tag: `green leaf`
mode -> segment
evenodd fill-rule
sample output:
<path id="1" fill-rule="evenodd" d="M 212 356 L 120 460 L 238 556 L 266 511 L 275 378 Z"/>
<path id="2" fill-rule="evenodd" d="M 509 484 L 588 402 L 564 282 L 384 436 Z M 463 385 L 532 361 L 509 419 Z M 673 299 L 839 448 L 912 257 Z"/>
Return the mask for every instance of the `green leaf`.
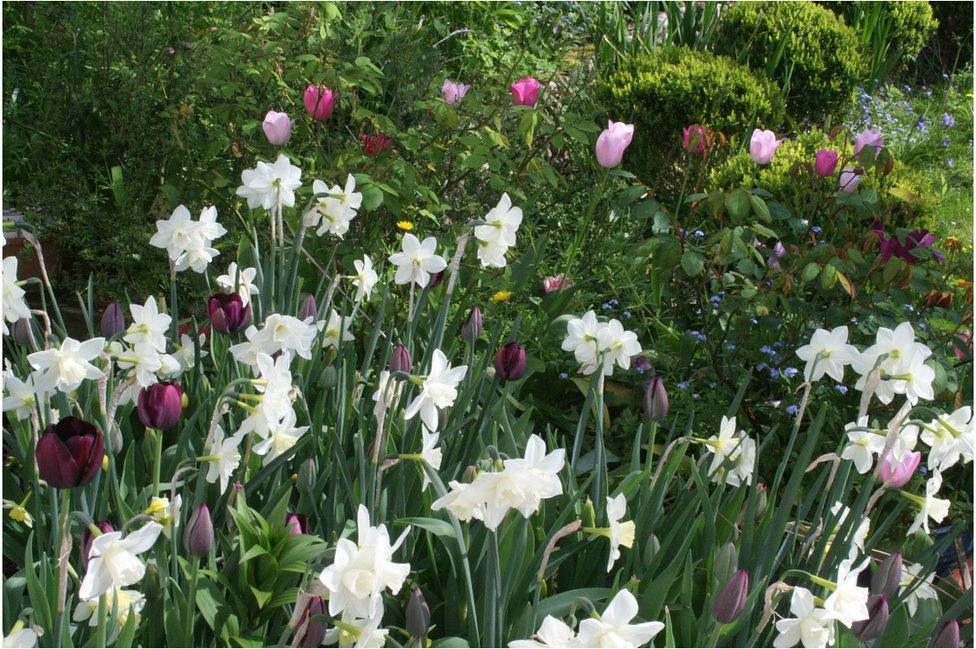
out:
<path id="1" fill-rule="evenodd" d="M 735 222 L 739 222 L 743 221 L 747 218 L 750 211 L 750 201 L 749 196 L 745 190 L 738 188 L 726 195 L 725 203 L 725 207 L 731 219 Z"/>
<path id="2" fill-rule="evenodd" d="M 802 281 L 807 282 L 811 281 L 816 278 L 820 271 L 820 266 L 815 262 L 809 262 L 804 268 L 802 272 L 801 277 Z"/>
<path id="3" fill-rule="evenodd" d="M 763 199 L 753 194 L 749 196 L 749 201 L 752 207 L 752 211 L 757 217 L 766 222 L 771 222 L 772 218 L 768 207 Z"/>
<path id="4" fill-rule="evenodd" d="M 260 590 L 253 586 L 248 585 L 258 603 L 259 608 L 263 608 L 266 603 L 271 599 L 273 593 L 271 592 Z"/>
<path id="5" fill-rule="evenodd" d="M 696 252 L 687 249 L 681 257 L 681 265 L 686 274 L 690 277 L 698 276 L 702 272 L 704 264 L 704 260 L 702 256 Z"/>
<path id="6" fill-rule="evenodd" d="M 439 519 L 423 517 L 408 517 L 395 520 L 395 524 L 402 525 L 407 525 L 424 529 L 437 536 L 454 539 L 456 536 L 453 527 L 450 523 Z"/>

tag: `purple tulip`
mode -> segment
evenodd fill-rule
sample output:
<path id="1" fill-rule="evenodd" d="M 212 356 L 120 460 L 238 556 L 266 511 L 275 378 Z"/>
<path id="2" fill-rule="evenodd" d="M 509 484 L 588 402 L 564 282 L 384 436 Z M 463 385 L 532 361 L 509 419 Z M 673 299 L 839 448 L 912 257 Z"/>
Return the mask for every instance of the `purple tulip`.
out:
<path id="1" fill-rule="evenodd" d="M 608 121 L 608 128 L 601 132 L 595 146 L 595 153 L 598 163 L 603 167 L 608 169 L 616 167 L 621 163 L 624 152 L 631 142 L 634 134 L 634 125 L 621 122 Z"/>
<path id="2" fill-rule="evenodd" d="M 511 381 L 520 379 L 525 374 L 526 360 L 526 355 L 523 347 L 515 342 L 509 342 L 498 350 L 495 357 L 494 367 L 496 371 L 496 375 L 503 380 Z"/>
<path id="3" fill-rule="evenodd" d="M 961 646 L 960 635 L 960 629 L 958 621 L 951 620 L 940 627 L 936 627 L 936 631 L 933 635 L 930 645 L 933 648 L 945 648 L 954 649 Z"/>
<path id="4" fill-rule="evenodd" d="M 206 503 L 201 503 L 192 513 L 186 525 L 183 535 L 184 548 L 189 555 L 195 557 L 201 557 L 207 554 L 214 545 L 214 531 L 210 512 Z"/>
<path id="5" fill-rule="evenodd" d="M 853 624 L 851 629 L 855 635 L 863 642 L 869 641 L 874 639 L 881 635 L 887 625 L 889 617 L 888 597 L 883 594 L 871 596 L 867 603 L 869 615 L 867 619 L 858 621 Z"/>
<path id="6" fill-rule="evenodd" d="M 30 318 L 20 318 L 10 327 L 12 340 L 17 344 L 22 346 L 26 346 L 30 345 L 33 338 L 32 327 L 32 317 Z"/>
<path id="7" fill-rule="evenodd" d="M 263 130 L 269 142 L 273 145 L 279 146 L 287 143 L 291 136 L 292 121 L 287 114 L 274 111 L 269 111 L 266 115 L 262 124 Z"/>
<path id="8" fill-rule="evenodd" d="M 244 305 L 240 295 L 236 293 L 228 294 L 219 293 L 211 296 L 208 300 L 208 311 L 213 328 L 220 333 L 235 333 L 247 327 L 251 322 L 251 304 Z"/>
<path id="9" fill-rule="evenodd" d="M 694 124 L 683 128 L 683 148 L 690 153 L 695 154 L 703 153 L 706 149 L 707 145 L 707 130 L 701 124 Z"/>
<path id="10" fill-rule="evenodd" d="M 335 95 L 332 90 L 324 86 L 310 85 L 306 89 L 303 98 L 304 104 L 307 114 L 317 121 L 323 121 L 331 116 L 334 108 Z"/>
<path id="11" fill-rule="evenodd" d="M 116 301 L 112 301 L 105 309 L 101 317 L 100 324 L 100 332 L 103 337 L 109 338 L 124 331 L 126 327 L 123 311 Z"/>
<path id="12" fill-rule="evenodd" d="M 880 461 L 879 466 L 879 477 L 886 487 L 896 489 L 905 485 L 911 478 L 919 466 L 921 459 L 921 452 L 911 452 L 907 453 L 899 460 L 895 459 L 893 454 L 890 450 Z"/>
<path id="13" fill-rule="evenodd" d="M 523 105 L 532 107 L 536 106 L 541 85 L 537 80 L 531 77 L 526 77 L 511 84 L 511 92 L 513 99 L 513 105 Z"/>
<path id="14" fill-rule="evenodd" d="M 879 130 L 873 129 L 866 129 L 856 136 L 854 146 L 854 152 L 855 156 L 859 155 L 865 146 L 870 146 L 874 148 L 875 154 L 883 148 L 884 144 L 883 138 Z"/>
<path id="15" fill-rule="evenodd" d="M 462 339 L 473 344 L 478 340 L 483 330 L 483 317 L 481 309 L 476 306 L 471 309 L 468 318 L 462 327 L 461 332 Z"/>
<path id="16" fill-rule="evenodd" d="M 318 647 L 322 645 L 327 629 L 327 623 L 323 618 L 327 613 L 328 608 L 323 598 L 319 596 L 300 593 L 292 619 L 295 632 L 291 643 L 291 647 Z"/>
<path id="17" fill-rule="evenodd" d="M 140 389 L 137 402 L 137 413 L 142 424 L 148 428 L 153 428 L 159 430 L 167 430 L 173 427 L 178 423 L 182 413 L 182 402 L 183 392 L 178 382 L 162 382 Z"/>
<path id="18" fill-rule="evenodd" d="M 50 425 L 41 436 L 37 444 L 35 454 L 40 477 L 52 487 L 63 489 L 84 486 L 92 480 L 101 468 L 104 455 L 104 440 L 102 432 L 92 424 L 72 416 L 61 418 L 58 423 Z"/>
<path id="19" fill-rule="evenodd" d="M 895 597 L 900 587 L 901 580 L 903 569 L 903 554 L 899 551 L 888 556 L 877 568 L 872 576 L 870 592 L 874 594 L 884 594 L 891 598 Z"/>
<path id="20" fill-rule="evenodd" d="M 750 141 L 750 155 L 753 161 L 757 164 L 764 165 L 770 162 L 782 140 L 776 140 L 775 132 L 768 130 L 754 129 Z"/>
<path id="21" fill-rule="evenodd" d="M 435 273 L 432 273 L 428 281 L 427 288 L 430 289 L 434 288 L 440 285 L 443 281 L 446 271 L 442 270 Z"/>
<path id="22" fill-rule="evenodd" d="M 919 248 L 931 248 L 936 241 L 935 235 L 925 230 L 916 230 L 906 234 L 904 245 L 895 237 L 886 237 L 884 225 L 877 221 L 872 226 L 872 230 L 878 234 L 881 259 L 886 262 L 892 257 L 897 257 L 910 264 L 916 264 L 920 259 L 910 252 Z M 941 263 L 944 259 L 942 253 L 932 248 L 931 253 L 934 258 Z"/>
<path id="23" fill-rule="evenodd" d="M 412 369 L 412 358 L 409 350 L 404 344 L 397 344 L 393 351 L 389 366 L 389 372 L 399 372 L 410 373 Z"/>
<path id="24" fill-rule="evenodd" d="M 667 392 L 661 377 L 655 376 L 646 385 L 643 402 L 645 415 L 653 421 L 662 421 L 666 418 L 669 408 L 669 401 Z"/>
<path id="25" fill-rule="evenodd" d="M 308 518 L 304 515 L 290 512 L 286 514 L 285 521 L 285 526 L 291 535 L 295 535 L 308 534 L 309 525 L 308 522 Z"/>
<path id="26" fill-rule="evenodd" d="M 836 169 L 839 155 L 838 152 L 830 149 L 819 149 L 815 156 L 815 170 L 817 175 L 821 177 L 827 177 L 832 175 Z"/>
<path id="27" fill-rule="evenodd" d="M 739 570 L 733 574 L 729 580 L 718 593 L 713 604 L 713 613 L 716 620 L 724 624 L 732 623 L 742 612 L 748 599 L 749 583 L 749 576 L 747 570 Z"/>
<path id="28" fill-rule="evenodd" d="M 456 104 L 463 98 L 470 88 L 472 86 L 456 82 L 446 79 L 445 80 L 442 86 L 442 97 L 445 102 L 449 104 Z"/>
<path id="29" fill-rule="evenodd" d="M 315 296 L 308 292 L 304 297 L 297 316 L 299 320 L 305 320 L 311 317 L 313 320 L 317 318 L 318 312 Z"/>
<path id="30" fill-rule="evenodd" d="M 421 590 L 418 586 L 414 586 L 405 611 L 406 623 L 406 629 L 418 646 L 424 646 L 420 641 L 425 638 L 429 628 L 431 619 L 430 610 Z"/>
<path id="31" fill-rule="evenodd" d="M 851 193 L 855 192 L 858 188 L 861 182 L 861 175 L 858 170 L 850 166 L 845 166 L 840 173 L 839 178 L 839 188 L 841 192 Z"/>

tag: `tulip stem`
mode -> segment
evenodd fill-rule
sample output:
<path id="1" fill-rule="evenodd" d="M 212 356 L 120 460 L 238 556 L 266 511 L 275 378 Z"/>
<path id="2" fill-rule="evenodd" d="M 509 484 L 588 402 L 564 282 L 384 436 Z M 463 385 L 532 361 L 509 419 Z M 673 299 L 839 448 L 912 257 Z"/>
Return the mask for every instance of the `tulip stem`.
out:
<path id="1" fill-rule="evenodd" d="M 170 260 L 170 292 L 171 332 L 172 339 L 178 341 L 179 339 L 178 332 L 179 328 L 178 317 L 177 292 L 176 272 L 174 263 Z"/>
<path id="2" fill-rule="evenodd" d="M 192 559 L 188 595 L 186 600 L 185 617 L 184 623 L 185 625 L 186 639 L 185 646 L 189 647 L 193 645 L 195 611 L 194 606 L 195 594 L 197 587 L 199 572 L 200 558 L 195 556 Z"/>
<path id="3" fill-rule="evenodd" d="M 147 429 L 152 431 L 155 437 L 154 442 L 154 454 L 153 477 L 153 495 L 158 497 L 160 490 L 160 483 L 162 456 L 162 442 L 163 434 L 161 430 Z"/>

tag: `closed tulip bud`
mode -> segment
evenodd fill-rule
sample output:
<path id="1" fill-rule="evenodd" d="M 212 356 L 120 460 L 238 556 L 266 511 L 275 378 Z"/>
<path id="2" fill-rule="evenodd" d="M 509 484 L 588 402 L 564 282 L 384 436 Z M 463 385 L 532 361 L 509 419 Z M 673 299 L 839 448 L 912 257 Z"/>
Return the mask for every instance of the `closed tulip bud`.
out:
<path id="1" fill-rule="evenodd" d="M 463 98 L 470 88 L 471 86 L 446 79 L 445 80 L 442 86 L 442 97 L 445 102 L 449 104 L 455 104 Z"/>
<path id="2" fill-rule="evenodd" d="M 705 152 L 707 145 L 707 129 L 699 124 L 694 124 L 683 128 L 683 134 L 682 145 L 685 150 L 693 154 L 699 154 Z"/>
<path id="3" fill-rule="evenodd" d="M 20 318 L 11 326 L 11 333 L 13 341 L 17 344 L 23 346 L 29 346 L 33 338 L 32 329 L 32 318 Z"/>
<path id="4" fill-rule="evenodd" d="M 290 512 L 286 514 L 285 521 L 285 525 L 291 535 L 295 535 L 308 534 L 308 518 L 304 515 Z"/>
<path id="5" fill-rule="evenodd" d="M 429 278 L 427 287 L 430 289 L 434 288 L 440 285 L 443 281 L 446 271 L 442 270 L 435 273 L 432 273 Z"/>
<path id="6" fill-rule="evenodd" d="M 471 343 L 475 343 L 481 335 L 483 328 L 483 317 L 481 309 L 476 306 L 471 309 L 468 317 L 461 330 L 461 335 L 462 339 Z"/>
<path id="7" fill-rule="evenodd" d="M 214 543 L 214 532 L 210 512 L 206 503 L 201 503 L 192 513 L 186 525 L 183 535 L 184 548 L 189 555 L 195 557 L 205 556 L 210 550 Z"/>
<path id="8" fill-rule="evenodd" d="M 957 620 L 952 620 L 942 626 L 936 628 L 936 633 L 934 633 L 930 645 L 933 648 L 956 648 L 960 647 L 960 629 Z"/>
<path id="9" fill-rule="evenodd" d="M 524 348 L 520 345 L 514 342 L 510 342 L 500 348 L 496 354 L 494 365 L 496 371 L 496 375 L 501 379 L 507 381 L 519 380 L 525 374 L 526 360 L 526 356 Z"/>
<path id="10" fill-rule="evenodd" d="M 730 541 L 724 544 L 716 553 L 713 559 L 712 570 L 713 575 L 718 584 L 722 584 L 727 582 L 732 576 L 738 568 L 738 557 L 735 545 Z"/>
<path id="11" fill-rule="evenodd" d="M 754 129 L 750 142 L 750 155 L 753 161 L 757 164 L 764 165 L 769 163 L 773 157 L 776 150 L 782 141 L 777 139 L 773 131 L 766 130 Z"/>
<path id="12" fill-rule="evenodd" d="M 845 166 L 841 172 L 839 178 L 839 190 L 848 193 L 852 193 L 857 190 L 861 182 L 861 176 L 858 170 L 849 166 Z"/>
<path id="13" fill-rule="evenodd" d="M 766 487 L 764 483 L 760 483 L 756 485 L 757 498 L 756 513 L 757 520 L 761 520 L 764 516 L 766 512 L 768 504 L 768 497 Z"/>
<path id="14" fill-rule="evenodd" d="M 888 556 L 878 567 L 872 576 L 870 592 L 874 594 L 883 594 L 889 597 L 893 597 L 897 594 L 901 581 L 903 566 L 903 554 L 899 551 Z"/>
<path id="15" fill-rule="evenodd" d="M 324 86 L 309 85 L 304 93 L 303 100 L 307 114 L 317 121 L 322 121 L 330 117 L 333 111 L 335 96 L 332 90 Z"/>
<path id="16" fill-rule="evenodd" d="M 182 413 L 183 405 L 183 392 L 179 383 L 162 381 L 141 389 L 138 396 L 137 411 L 140 422 L 146 427 L 161 430 L 167 430 L 173 427 L 178 423 Z"/>
<path id="17" fill-rule="evenodd" d="M 314 459 L 309 456 L 299 467 L 297 484 L 299 489 L 306 493 L 312 493 L 315 488 L 317 480 L 317 470 Z"/>
<path id="18" fill-rule="evenodd" d="M 616 167 L 621 163 L 624 152 L 631 143 L 634 133 L 634 125 L 609 121 L 608 128 L 602 131 L 598 138 L 595 148 L 595 153 L 598 163 L 603 167 L 608 169 Z"/>
<path id="19" fill-rule="evenodd" d="M 815 171 L 818 176 L 823 177 L 831 176 L 835 171 L 838 160 L 838 152 L 830 149 L 819 149 L 815 156 Z"/>
<path id="20" fill-rule="evenodd" d="M 421 590 L 417 585 L 412 588 L 411 595 L 406 607 L 405 615 L 406 619 L 406 629 L 415 641 L 419 641 L 425 638 L 430 625 L 430 611 Z"/>
<path id="21" fill-rule="evenodd" d="M 747 570 L 739 570 L 733 574 L 716 596 L 713 606 L 713 613 L 716 620 L 724 624 L 730 623 L 737 619 L 744 609 L 748 597 L 749 585 L 749 576 Z"/>
<path id="22" fill-rule="evenodd" d="M 49 425 L 38 441 L 35 454 L 40 476 L 49 486 L 63 489 L 83 486 L 89 483 L 101 469 L 104 455 L 104 440 L 102 432 L 92 424 L 72 416 L 61 418 L 58 423 Z"/>
<path id="23" fill-rule="evenodd" d="M 543 288 L 546 293 L 549 293 L 569 288 L 573 285 L 571 280 L 561 274 L 559 275 L 547 277 L 543 279 Z"/>
<path id="24" fill-rule="evenodd" d="M 854 622 L 851 629 L 855 635 L 863 642 L 869 641 L 874 639 L 881 635 L 887 625 L 889 617 L 889 611 L 887 595 L 881 594 L 871 596 L 868 600 L 867 605 L 869 616 L 867 619 Z"/>
<path id="25" fill-rule="evenodd" d="M 513 99 L 513 105 L 522 105 L 534 107 L 537 104 L 538 96 L 541 85 L 537 80 L 531 77 L 526 77 L 511 84 L 511 92 Z"/>
<path id="26" fill-rule="evenodd" d="M 239 294 L 235 293 L 229 294 L 218 293 L 211 296 L 208 300 L 208 311 L 213 329 L 221 333 L 235 333 L 244 329 L 251 323 L 251 303 L 245 305 Z"/>
<path id="27" fill-rule="evenodd" d="M 397 344 L 393 351 L 389 365 L 389 372 L 399 372 L 410 373 L 412 369 L 412 358 L 409 350 L 404 344 Z"/>
<path id="28" fill-rule="evenodd" d="M 873 148 L 876 155 L 883 148 L 884 144 L 883 138 L 879 130 L 873 129 L 866 129 L 856 136 L 854 144 L 854 155 L 858 157 L 865 146 L 869 146 Z"/>
<path id="29" fill-rule="evenodd" d="M 643 405 L 645 414 L 651 420 L 660 422 L 666 418 L 669 408 L 669 404 L 668 395 L 663 382 L 660 377 L 654 376 L 647 384 L 645 388 Z"/>
<path id="30" fill-rule="evenodd" d="M 643 562 L 645 567 L 649 566 L 657 556 L 660 550 L 660 540 L 652 533 L 644 545 L 642 555 Z"/>
<path id="31" fill-rule="evenodd" d="M 85 527 L 82 533 L 80 548 L 80 562 L 83 570 L 86 570 L 90 559 L 90 552 L 92 544 L 96 536 L 89 527 Z M 94 525 L 102 534 L 115 531 L 111 523 L 107 521 L 102 521 Z"/>
<path id="32" fill-rule="evenodd" d="M 122 332 L 126 329 L 124 314 L 117 302 L 113 301 L 104 309 L 100 321 L 100 332 L 103 337 L 109 338 Z"/>
<path id="33" fill-rule="evenodd" d="M 269 142 L 273 145 L 279 146 L 285 144 L 289 141 L 291 136 L 292 122 L 288 115 L 284 113 L 273 111 L 269 111 L 266 115 L 262 124 L 263 130 Z"/>
<path id="34" fill-rule="evenodd" d="M 297 318 L 304 321 L 310 317 L 314 320 L 317 319 L 318 311 L 315 296 L 308 292 L 304 297 L 298 311 Z"/>
<path id="35" fill-rule="evenodd" d="M 323 643 L 327 628 L 327 621 L 321 617 L 327 615 L 327 605 L 321 596 L 309 595 L 300 595 L 296 608 L 297 619 L 295 633 L 291 643 L 291 647 L 319 647 Z"/>
<path id="36" fill-rule="evenodd" d="M 901 460 L 896 460 L 891 450 L 879 461 L 879 477 L 886 487 L 896 489 L 905 485 L 916 471 L 921 461 L 921 452 L 915 452 L 905 453 Z"/>

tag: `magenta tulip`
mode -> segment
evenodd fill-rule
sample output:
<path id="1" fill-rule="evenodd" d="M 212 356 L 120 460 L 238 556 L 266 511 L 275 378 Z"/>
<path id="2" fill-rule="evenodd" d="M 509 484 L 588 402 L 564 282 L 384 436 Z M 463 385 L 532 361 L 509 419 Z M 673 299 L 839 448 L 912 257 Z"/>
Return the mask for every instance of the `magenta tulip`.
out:
<path id="1" fill-rule="evenodd" d="M 821 177 L 827 177 L 832 175 L 836 168 L 838 160 L 838 152 L 830 149 L 819 149 L 815 156 L 815 170 L 817 175 Z"/>
<path id="2" fill-rule="evenodd" d="M 921 459 L 921 452 L 911 452 L 907 453 L 899 460 L 895 459 L 892 452 L 890 451 L 880 460 L 879 469 L 879 477 L 888 488 L 896 489 L 905 485 L 911 478 L 919 466 Z"/>
<path id="3" fill-rule="evenodd" d="M 104 440 L 102 432 L 92 424 L 72 416 L 61 418 L 58 423 L 50 425 L 41 436 L 37 444 L 35 454 L 40 477 L 52 487 L 63 489 L 84 486 L 92 480 L 101 468 L 104 455 Z"/>
<path id="4" fill-rule="evenodd" d="M 699 154 L 705 151 L 707 144 L 707 130 L 701 124 L 694 124 L 683 128 L 683 148 L 690 153 L 695 154 Z"/>
<path id="5" fill-rule="evenodd" d="M 524 348 L 520 345 L 514 342 L 510 342 L 500 348 L 496 354 L 494 365 L 497 376 L 501 379 L 506 381 L 519 379 L 525 374 L 526 360 L 526 356 Z"/>
<path id="6" fill-rule="evenodd" d="M 273 145 L 279 146 L 287 143 L 291 136 L 292 121 L 287 114 L 274 111 L 269 111 L 265 117 L 262 126 L 264 132 L 269 142 Z"/>
<path id="7" fill-rule="evenodd" d="M 412 358 L 409 350 L 404 344 L 397 344 L 394 349 L 390 360 L 389 369 L 390 372 L 400 372 L 409 373 L 412 369 Z"/>
<path id="8" fill-rule="evenodd" d="M 308 520 L 306 516 L 301 514 L 291 513 L 290 512 L 286 514 L 285 521 L 285 526 L 291 535 L 307 534 L 309 529 L 308 524 Z"/>
<path id="9" fill-rule="evenodd" d="M 511 91 L 513 99 L 513 105 L 523 105 L 532 107 L 536 106 L 541 85 L 537 80 L 531 77 L 526 77 L 511 84 Z"/>
<path id="10" fill-rule="evenodd" d="M 617 166 L 621 163 L 624 152 L 631 142 L 634 134 L 634 125 L 621 122 L 608 121 L 608 128 L 601 132 L 596 143 L 595 152 L 598 163 L 605 168 L 612 168 Z"/>
<path id="11" fill-rule="evenodd" d="M 244 305 L 240 295 L 236 293 L 228 294 L 219 293 L 211 296 L 208 300 L 208 311 L 213 328 L 220 333 L 235 333 L 247 327 L 251 321 L 251 304 Z"/>
<path id="12" fill-rule="evenodd" d="M 446 78 L 442 86 L 442 97 L 445 102 L 449 104 L 456 104 L 463 98 L 470 88 L 470 85 L 452 81 Z"/>
<path id="13" fill-rule="evenodd" d="M 183 393 L 180 385 L 175 382 L 159 382 L 140 390 L 137 402 L 137 413 L 142 424 L 148 428 L 153 428 L 159 430 L 167 430 L 175 426 L 179 421 L 182 411 L 182 401 Z"/>
<path id="14" fill-rule="evenodd" d="M 777 140 L 774 131 L 755 129 L 751 137 L 750 144 L 750 155 L 753 161 L 757 164 L 764 165 L 770 162 L 782 140 Z"/>
<path id="15" fill-rule="evenodd" d="M 303 98 L 304 104 L 307 114 L 317 121 L 323 121 L 331 116 L 334 108 L 335 95 L 332 90 L 324 86 L 309 85 L 306 89 Z"/>

